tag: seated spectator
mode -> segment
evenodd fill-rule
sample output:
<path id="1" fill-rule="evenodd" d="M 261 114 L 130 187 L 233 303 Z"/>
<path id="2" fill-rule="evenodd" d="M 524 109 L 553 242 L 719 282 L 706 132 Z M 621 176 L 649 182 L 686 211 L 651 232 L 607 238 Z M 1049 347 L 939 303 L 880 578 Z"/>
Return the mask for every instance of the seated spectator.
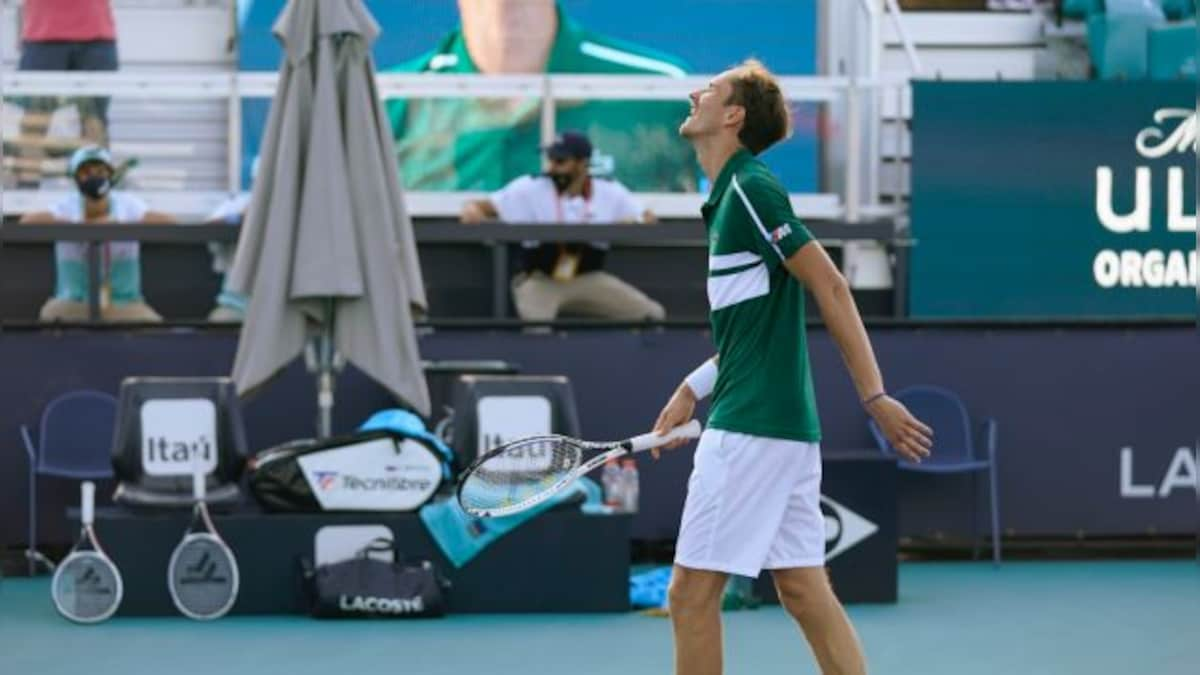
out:
<path id="1" fill-rule="evenodd" d="M 579 132 L 562 133 L 546 151 L 546 171 L 540 175 L 517 178 L 488 198 L 464 204 L 461 216 L 463 223 L 477 223 L 492 218 L 511 223 L 598 224 L 652 222 L 654 218 L 620 182 L 592 177 L 588 169 L 593 147 L 588 138 Z M 602 270 L 608 245 L 600 241 L 587 244 L 530 242 L 525 245 L 521 273 L 513 279 L 512 290 L 518 314 L 524 320 L 551 320 L 564 311 L 584 316 L 620 320 L 661 320 L 666 316 L 663 307 L 629 284 Z"/>
<path id="2" fill-rule="evenodd" d="M 112 191 L 114 171 L 111 157 L 108 151 L 98 146 L 87 146 L 76 151 L 69 161 L 69 171 L 81 195 L 66 197 L 46 211 L 26 213 L 20 221 L 24 224 L 80 223 L 171 223 L 175 220 L 167 214 L 148 210 L 141 200 L 131 195 Z M 102 321 L 162 321 L 161 316 L 143 300 L 138 241 L 102 242 L 100 310 Z M 87 261 L 89 242 L 68 241 L 55 243 L 56 283 L 55 294 L 41 308 L 39 319 L 43 321 L 86 321 L 88 317 L 88 296 L 90 283 Z"/>

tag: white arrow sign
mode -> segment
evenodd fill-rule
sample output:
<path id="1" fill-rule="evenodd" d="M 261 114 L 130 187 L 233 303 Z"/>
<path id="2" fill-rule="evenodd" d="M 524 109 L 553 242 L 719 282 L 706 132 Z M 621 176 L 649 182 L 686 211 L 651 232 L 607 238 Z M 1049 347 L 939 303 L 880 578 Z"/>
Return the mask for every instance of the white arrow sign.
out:
<path id="1" fill-rule="evenodd" d="M 834 500 L 821 495 L 821 509 L 825 518 L 826 532 L 826 561 L 831 560 L 845 551 L 871 536 L 879 530 L 878 526 Z"/>

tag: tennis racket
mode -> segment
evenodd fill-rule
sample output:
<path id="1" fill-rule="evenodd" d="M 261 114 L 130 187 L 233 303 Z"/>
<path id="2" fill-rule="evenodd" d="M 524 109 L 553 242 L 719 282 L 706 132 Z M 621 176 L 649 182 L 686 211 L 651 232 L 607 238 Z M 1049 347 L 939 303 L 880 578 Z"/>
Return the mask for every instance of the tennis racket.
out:
<path id="1" fill-rule="evenodd" d="M 94 483 L 84 481 L 81 486 L 81 534 L 70 553 L 56 569 L 52 579 L 51 594 L 56 610 L 66 618 L 79 623 L 97 623 L 110 618 L 117 610 L 123 597 L 123 582 L 119 571 L 100 546 L 93 529 L 94 513 Z"/>
<path id="2" fill-rule="evenodd" d="M 169 592 L 176 607 L 184 616 L 199 620 L 216 619 L 226 614 L 235 603 L 239 588 L 239 573 L 236 560 L 232 552 L 219 535 L 211 519 L 205 500 L 205 474 L 197 470 L 193 475 L 193 495 L 196 501 L 191 522 L 183 538 L 174 550 L 169 561 L 167 577 Z"/>
<path id="3" fill-rule="evenodd" d="M 699 421 L 693 420 L 662 435 L 649 433 L 621 441 L 597 443 L 556 435 L 528 437 L 500 445 L 479 458 L 464 472 L 457 489 L 457 501 L 467 513 L 479 517 L 500 517 L 526 511 L 542 503 L 586 474 L 600 467 L 608 460 L 661 446 L 673 440 L 697 438 L 703 431 Z M 600 453 L 584 462 L 584 455 L 590 451 Z"/>

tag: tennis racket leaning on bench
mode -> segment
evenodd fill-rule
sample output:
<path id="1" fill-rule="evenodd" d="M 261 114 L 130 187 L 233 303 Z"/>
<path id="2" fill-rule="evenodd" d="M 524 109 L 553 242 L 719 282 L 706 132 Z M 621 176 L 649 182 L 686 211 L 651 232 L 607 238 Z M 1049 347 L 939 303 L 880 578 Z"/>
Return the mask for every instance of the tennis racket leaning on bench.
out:
<path id="1" fill-rule="evenodd" d="M 183 538 L 174 550 L 169 561 L 167 578 L 170 595 L 177 609 L 185 616 L 199 620 L 215 619 L 225 615 L 234 606 L 239 590 L 239 573 L 236 560 L 231 550 L 221 538 L 212 522 L 205 500 L 205 475 L 198 471 L 193 474 L 193 496 L 196 501 L 191 522 Z"/>
<path id="2" fill-rule="evenodd" d="M 79 623 L 96 623 L 106 620 L 117 611 L 123 596 L 123 581 L 118 569 L 101 548 L 93 530 L 94 514 L 94 483 L 84 481 L 81 486 L 81 534 L 71 552 L 56 569 L 52 579 L 51 594 L 56 610 L 66 618 Z"/>
<path id="3" fill-rule="evenodd" d="M 526 511 L 544 502 L 579 478 L 600 467 L 608 460 L 658 447 L 678 439 L 692 439 L 700 436 L 702 429 L 699 421 L 693 420 L 662 435 L 650 433 L 615 442 L 589 442 L 559 435 L 534 436 L 515 440 L 498 446 L 479 458 L 464 472 L 457 489 L 457 501 L 467 513 L 479 517 L 495 517 L 506 516 Z M 585 455 L 599 453 L 585 460 Z"/>

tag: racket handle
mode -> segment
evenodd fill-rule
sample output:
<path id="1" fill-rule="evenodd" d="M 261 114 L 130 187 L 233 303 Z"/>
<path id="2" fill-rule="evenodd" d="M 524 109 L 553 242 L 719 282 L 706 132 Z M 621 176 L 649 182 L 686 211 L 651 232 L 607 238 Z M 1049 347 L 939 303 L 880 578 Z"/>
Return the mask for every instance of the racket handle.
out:
<path id="1" fill-rule="evenodd" d="M 206 475 L 200 470 L 196 470 L 192 475 L 192 490 L 195 501 L 199 502 L 204 500 L 205 496 L 205 483 Z"/>
<path id="2" fill-rule="evenodd" d="M 94 521 L 94 502 L 95 486 L 93 482 L 89 481 L 84 481 L 81 485 L 81 524 L 86 527 L 91 525 Z"/>
<path id="3" fill-rule="evenodd" d="M 703 431 L 701 423 L 694 419 L 685 424 L 678 426 L 663 435 L 648 433 L 633 438 L 628 441 L 627 449 L 631 452 L 637 452 L 661 446 L 669 442 L 680 439 L 693 439 L 699 437 Z"/>

